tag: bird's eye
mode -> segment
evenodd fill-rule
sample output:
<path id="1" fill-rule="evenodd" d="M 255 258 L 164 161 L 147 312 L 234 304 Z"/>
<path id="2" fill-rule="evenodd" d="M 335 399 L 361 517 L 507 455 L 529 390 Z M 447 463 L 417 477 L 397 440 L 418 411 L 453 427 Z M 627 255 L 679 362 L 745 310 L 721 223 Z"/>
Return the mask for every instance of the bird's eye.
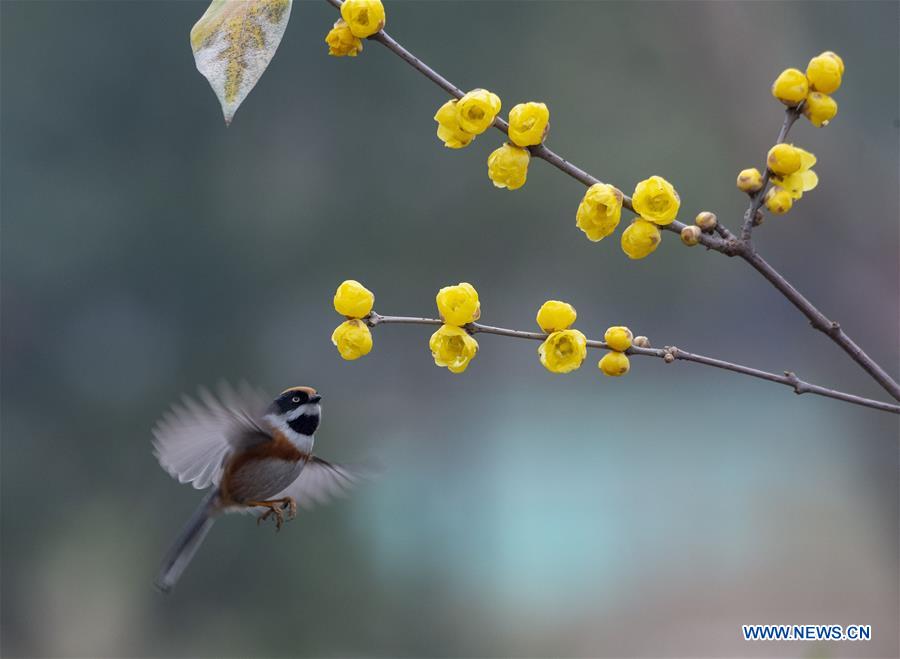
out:
<path id="1" fill-rule="evenodd" d="M 292 402 L 295 403 L 299 403 L 301 400 L 301 398 L 297 396 L 296 396 L 292 398 Z"/>

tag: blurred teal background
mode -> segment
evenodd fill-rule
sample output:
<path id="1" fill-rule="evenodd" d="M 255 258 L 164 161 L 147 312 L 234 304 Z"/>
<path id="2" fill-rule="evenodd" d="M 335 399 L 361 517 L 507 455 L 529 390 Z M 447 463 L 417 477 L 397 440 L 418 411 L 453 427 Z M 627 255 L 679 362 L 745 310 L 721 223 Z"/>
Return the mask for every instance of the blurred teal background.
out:
<path id="1" fill-rule="evenodd" d="M 213 92 L 195 69 L 186 36 L 205 6 L 198 2 L 4 2 L 2 6 L 2 652 L 4 656 L 898 656 L 898 418 L 697 366 L 636 359 L 625 379 L 602 378 L 591 359 L 579 373 L 555 377 L 539 365 L 533 344 L 483 335 L 479 357 L 460 377 L 432 365 L 425 327 L 378 327 L 371 356 L 344 363 L 330 345 L 333 290 L 345 278 L 358 278 L 376 293 L 380 313 L 432 315 L 437 288 L 466 279 L 479 289 L 487 323 L 532 329 L 537 306 L 551 296 L 574 303 L 582 331 L 597 337 L 610 324 L 626 324 L 658 345 L 671 344 L 879 398 L 886 394 L 743 263 L 685 247 L 669 232 L 652 258 L 630 263 L 612 239 L 593 245 L 573 226 L 582 187 L 540 161 L 532 161 L 527 186 L 513 193 L 491 187 L 484 160 L 502 139 L 492 131 L 461 152 L 442 148 L 431 119 L 444 94 L 374 42 L 356 60 L 328 58 L 323 39 L 336 14 L 325 2 L 298 2 L 276 59 L 226 130 Z M 897 3 L 388 2 L 388 31 L 462 88 L 487 87 L 512 104 L 543 99 L 552 110 L 551 148 L 626 192 L 651 173 L 667 176 L 681 192 L 683 221 L 709 209 L 734 228 L 747 203 L 733 186 L 738 169 L 762 165 L 783 113 L 768 91 L 775 74 L 829 48 L 843 55 L 847 68 L 837 120 L 823 131 L 799 121 L 792 139 L 818 155 L 821 184 L 786 217 L 766 220 L 757 242 L 765 256 L 891 372 L 898 371 L 898 7 Z M 312 384 L 326 395 L 317 452 L 329 460 L 381 459 L 388 473 L 337 504 L 304 514 L 277 535 L 244 516 L 222 520 L 171 597 L 160 596 L 150 585 L 161 554 L 201 496 L 169 479 L 150 454 L 150 427 L 171 401 L 219 378 L 248 379 L 275 393 L 290 385 Z M 823 645 L 743 643 L 741 623 L 873 624 L 872 642 Z"/>

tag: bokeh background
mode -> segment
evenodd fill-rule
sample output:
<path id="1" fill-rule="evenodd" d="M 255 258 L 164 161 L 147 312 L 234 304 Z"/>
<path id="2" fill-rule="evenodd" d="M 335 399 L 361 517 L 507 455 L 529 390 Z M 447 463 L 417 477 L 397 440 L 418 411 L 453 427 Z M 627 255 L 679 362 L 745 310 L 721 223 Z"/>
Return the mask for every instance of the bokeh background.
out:
<path id="1" fill-rule="evenodd" d="M 375 292 L 381 313 L 431 315 L 437 288 L 466 279 L 478 286 L 486 323 L 532 329 L 536 308 L 549 297 L 573 302 L 583 331 L 596 337 L 610 324 L 626 324 L 658 345 L 671 344 L 883 399 L 886 394 L 743 263 L 685 247 L 670 233 L 652 258 L 629 263 L 615 238 L 593 245 L 573 225 L 583 187 L 534 160 L 526 187 L 513 193 L 491 187 L 484 160 L 502 139 L 492 131 L 461 152 L 442 148 L 431 119 L 444 94 L 375 43 L 355 59 L 329 59 L 322 41 L 336 14 L 325 2 L 299 2 L 272 66 L 226 130 L 214 95 L 194 67 L 186 35 L 205 7 L 200 2 L 2 2 L 2 653 L 6 656 L 898 656 L 898 418 L 689 364 L 635 360 L 626 379 L 603 378 L 590 361 L 574 375 L 554 376 L 539 366 L 534 344 L 483 336 L 480 355 L 463 376 L 433 366 L 426 327 L 381 327 L 369 357 L 346 364 L 330 346 L 333 290 L 345 278 L 359 278 Z M 848 64 L 837 119 L 824 131 L 799 121 L 792 139 L 818 155 L 821 185 L 785 217 L 766 221 L 757 242 L 766 257 L 892 373 L 898 371 L 898 7 L 897 3 L 711 2 L 388 2 L 389 29 L 409 48 L 463 88 L 488 87 L 505 101 L 546 100 L 552 111 L 551 147 L 597 176 L 627 189 L 650 174 L 664 174 L 682 193 L 682 220 L 708 209 L 734 227 L 747 203 L 733 186 L 737 170 L 761 164 L 783 117 L 768 88 L 777 72 L 830 48 Z M 219 522 L 174 595 L 162 597 L 150 585 L 162 553 L 200 497 L 167 477 L 150 454 L 150 427 L 172 400 L 220 378 L 250 380 L 275 393 L 289 385 L 310 384 L 326 394 L 318 453 L 336 461 L 381 460 L 387 474 L 335 505 L 304 514 L 277 535 L 244 516 Z M 750 644 L 740 640 L 741 623 L 873 624 L 874 640 L 855 644 Z"/>

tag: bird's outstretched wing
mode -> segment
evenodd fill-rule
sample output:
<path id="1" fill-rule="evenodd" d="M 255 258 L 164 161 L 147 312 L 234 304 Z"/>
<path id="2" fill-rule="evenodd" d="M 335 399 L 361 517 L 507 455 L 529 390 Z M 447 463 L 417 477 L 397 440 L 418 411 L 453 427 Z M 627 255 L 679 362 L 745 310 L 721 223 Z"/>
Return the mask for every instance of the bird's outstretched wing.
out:
<path id="1" fill-rule="evenodd" d="M 324 504 L 335 498 L 344 496 L 355 486 L 362 481 L 371 477 L 372 473 L 370 469 L 333 464 L 317 457 L 313 456 L 303 469 L 298 477 L 282 492 L 271 498 L 276 499 L 288 497 L 294 498 L 298 505 L 307 509 L 319 504 Z M 253 513 L 258 514 L 265 512 L 265 508 L 256 508 Z"/>
<path id="2" fill-rule="evenodd" d="M 204 388 L 199 391 L 200 403 L 187 396 L 164 415 L 154 428 L 154 453 L 162 467 L 181 483 L 191 482 L 198 490 L 218 483 L 225 458 L 234 450 L 246 448 L 272 439 L 261 420 L 267 404 L 263 395 L 244 382 L 236 389 L 223 382 L 219 387 L 219 399 Z"/>

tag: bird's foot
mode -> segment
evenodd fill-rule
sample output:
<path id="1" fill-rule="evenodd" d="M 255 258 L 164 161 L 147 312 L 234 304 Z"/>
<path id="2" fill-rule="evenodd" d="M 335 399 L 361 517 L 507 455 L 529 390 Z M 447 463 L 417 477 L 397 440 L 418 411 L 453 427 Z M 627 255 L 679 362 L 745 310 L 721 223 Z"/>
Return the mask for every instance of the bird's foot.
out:
<path id="1" fill-rule="evenodd" d="M 257 525 L 266 520 L 274 515 L 276 531 L 280 530 L 280 529 L 283 524 L 283 515 L 280 509 L 272 506 L 257 519 Z"/>
<path id="2" fill-rule="evenodd" d="M 274 517 L 276 530 L 278 532 L 285 522 L 284 512 L 286 511 L 288 521 L 294 518 L 297 513 L 297 507 L 296 500 L 292 497 L 286 497 L 281 499 L 258 502 L 248 502 L 248 506 L 261 507 L 265 507 L 269 509 L 257 518 L 257 525 L 271 517 Z"/>

